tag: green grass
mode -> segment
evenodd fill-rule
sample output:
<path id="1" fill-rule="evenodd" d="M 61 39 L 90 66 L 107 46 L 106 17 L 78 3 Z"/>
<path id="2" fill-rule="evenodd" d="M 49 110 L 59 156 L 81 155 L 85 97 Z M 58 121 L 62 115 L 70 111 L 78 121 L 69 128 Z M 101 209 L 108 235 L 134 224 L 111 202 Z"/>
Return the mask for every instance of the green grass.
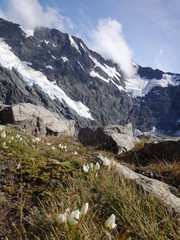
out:
<path id="1" fill-rule="evenodd" d="M 4 140 L 0 135 L 0 177 L 1 184 L 0 187 L 0 238 L 8 240 L 25 239 L 29 240 L 36 239 L 44 240 L 71 239 L 98 239 L 117 239 L 121 240 L 140 239 L 179 239 L 179 229 L 174 219 L 157 200 L 143 192 L 131 183 L 116 174 L 113 169 L 109 170 L 103 167 L 98 171 L 98 175 L 94 172 L 84 173 L 81 166 L 85 163 L 95 163 L 95 157 L 98 153 L 96 149 L 92 148 L 85 148 L 70 137 L 62 138 L 52 137 L 44 138 L 38 143 L 34 143 L 30 135 L 8 128 L 6 130 L 7 136 Z M 90 206 L 87 214 L 81 218 L 77 226 L 72 227 L 67 224 L 58 225 L 54 219 L 68 208 L 72 211 L 78 209 L 88 201 Z M 104 228 L 104 223 L 111 214 L 115 214 L 117 227 L 110 231 Z M 67 146 L 67 151 L 62 150 L 58 146 L 60 143 Z M 8 148 L 2 148 L 2 143 L 6 141 Z M 17 133 L 21 135 L 22 141 L 16 138 Z M 14 136 L 14 140 L 9 143 L 12 136 Z M 51 146 L 46 144 L 51 142 Z M 104 153 L 105 155 L 109 155 L 109 153 Z M 52 147 L 56 148 L 54 151 Z"/>

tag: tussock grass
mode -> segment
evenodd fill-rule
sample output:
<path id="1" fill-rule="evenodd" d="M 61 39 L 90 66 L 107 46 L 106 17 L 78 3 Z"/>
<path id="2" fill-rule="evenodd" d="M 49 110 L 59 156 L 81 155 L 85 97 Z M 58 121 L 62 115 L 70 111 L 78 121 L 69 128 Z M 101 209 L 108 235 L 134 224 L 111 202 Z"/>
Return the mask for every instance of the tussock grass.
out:
<path id="1" fill-rule="evenodd" d="M 92 148 L 87 149 L 69 137 L 63 138 L 43 138 L 40 142 L 34 143 L 31 136 L 12 129 L 6 129 L 6 133 L 7 137 L 5 139 L 0 136 L 0 173 L 1 177 L 0 198 L 0 238 L 9 240 L 24 239 L 30 240 L 35 239 L 45 240 L 70 239 L 117 239 L 121 240 L 140 239 L 179 239 L 179 229 L 174 219 L 157 200 L 143 192 L 132 184 L 116 174 L 113 169 L 109 170 L 103 167 L 97 172 L 90 171 L 89 173 L 84 173 L 81 166 L 85 163 L 95 163 L 94 158 L 97 154 L 96 150 Z M 55 218 L 69 207 L 71 211 L 78 209 L 87 201 L 90 206 L 87 214 L 81 217 L 77 226 L 72 227 L 66 223 L 61 225 L 56 223 Z M 117 227 L 110 231 L 104 228 L 104 223 L 111 214 L 115 214 Z M 67 147 L 67 151 L 61 150 L 58 146 L 60 143 Z M 8 148 L 4 149 L 1 144 L 6 140 Z M 21 135 L 22 141 L 16 138 L 17 134 Z M 8 143 L 13 135 L 14 140 Z"/>

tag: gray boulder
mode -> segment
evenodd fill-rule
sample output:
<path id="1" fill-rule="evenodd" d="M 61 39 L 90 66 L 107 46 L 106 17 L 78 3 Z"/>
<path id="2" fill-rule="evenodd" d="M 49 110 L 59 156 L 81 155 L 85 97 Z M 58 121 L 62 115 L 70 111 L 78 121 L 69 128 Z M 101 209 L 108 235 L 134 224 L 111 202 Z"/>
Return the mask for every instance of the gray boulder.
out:
<path id="1" fill-rule="evenodd" d="M 51 135 L 55 136 L 66 135 L 74 135 L 75 127 L 74 128 L 75 122 L 72 120 L 68 120 L 64 118 L 59 116 L 57 113 L 53 113 L 41 106 L 36 106 L 32 104 L 28 103 L 21 103 L 19 104 L 10 106 L 6 106 L 0 113 L 1 121 L 4 124 L 11 124 L 16 125 L 20 128 L 27 131 L 29 133 L 38 136 L 42 136 Z"/>
<path id="2" fill-rule="evenodd" d="M 141 165 L 145 166 L 151 163 L 157 163 L 157 161 L 172 163 L 176 160 L 176 163 L 180 163 L 180 138 L 150 138 L 150 142 L 149 143 L 145 143 L 143 147 L 136 150 L 134 150 L 130 151 L 123 155 L 118 157 L 120 159 L 119 160 L 128 162 L 137 166 Z"/>
<path id="3" fill-rule="evenodd" d="M 133 131 L 132 124 L 130 123 L 124 126 L 116 125 L 110 125 L 103 127 L 91 127 L 81 128 L 79 132 L 78 138 L 81 143 L 86 146 L 97 146 L 103 149 L 109 150 L 115 153 L 119 154 L 125 151 L 132 149 L 135 145 L 137 143 L 140 141 L 138 138 L 133 136 Z"/>

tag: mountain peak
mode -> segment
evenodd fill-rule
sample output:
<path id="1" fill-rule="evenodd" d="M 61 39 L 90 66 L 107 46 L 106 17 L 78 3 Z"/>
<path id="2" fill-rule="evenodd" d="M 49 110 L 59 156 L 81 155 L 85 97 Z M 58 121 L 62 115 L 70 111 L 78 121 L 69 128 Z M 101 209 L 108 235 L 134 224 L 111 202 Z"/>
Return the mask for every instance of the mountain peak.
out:
<path id="1" fill-rule="evenodd" d="M 105 125 L 106 124 L 124 124 L 131 121 L 136 128 L 145 131 L 150 129 L 154 126 L 165 130 L 177 127 L 176 121 L 180 118 L 180 114 L 178 108 L 173 105 L 179 99 L 178 94 L 180 75 L 171 73 L 165 73 L 159 69 L 144 68 L 135 64 L 137 72 L 133 77 L 127 78 L 117 64 L 109 60 L 105 60 L 101 55 L 91 50 L 81 39 L 59 31 L 55 29 L 51 29 L 43 27 L 36 28 L 31 36 L 24 32 L 19 25 L 0 19 L 0 63 L 6 78 L 1 72 L 1 88 L 5 92 L 1 92 L 0 99 L 6 103 L 21 101 L 40 104 L 61 114 L 68 118 L 75 119 L 79 126 L 85 126 L 91 124 Z M 17 91 L 13 92 L 11 87 L 4 88 L 4 84 L 16 85 Z M 170 112 L 172 116 L 168 116 Z"/>

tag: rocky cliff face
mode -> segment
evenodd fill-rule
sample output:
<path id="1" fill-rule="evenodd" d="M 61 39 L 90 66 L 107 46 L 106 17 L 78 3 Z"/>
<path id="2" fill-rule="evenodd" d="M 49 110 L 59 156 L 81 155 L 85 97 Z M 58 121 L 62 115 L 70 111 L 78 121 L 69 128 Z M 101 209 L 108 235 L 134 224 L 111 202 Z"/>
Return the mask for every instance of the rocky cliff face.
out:
<path id="1" fill-rule="evenodd" d="M 180 118 L 180 87 L 178 83 L 180 80 L 180 75 L 170 73 L 166 74 L 159 70 L 137 66 L 137 74 L 131 79 L 126 79 L 118 65 L 110 61 L 106 61 L 97 53 L 89 49 L 82 40 L 54 29 L 43 28 L 39 28 L 34 31 L 33 35 L 29 36 L 16 24 L 0 19 L 0 100 L 7 104 L 22 102 L 29 102 L 35 104 L 39 104 L 64 116 L 69 119 L 74 119 L 79 126 L 115 124 L 125 124 L 131 121 L 135 127 L 143 131 L 149 130 L 154 126 L 164 130 L 179 129 L 178 122 Z"/>

